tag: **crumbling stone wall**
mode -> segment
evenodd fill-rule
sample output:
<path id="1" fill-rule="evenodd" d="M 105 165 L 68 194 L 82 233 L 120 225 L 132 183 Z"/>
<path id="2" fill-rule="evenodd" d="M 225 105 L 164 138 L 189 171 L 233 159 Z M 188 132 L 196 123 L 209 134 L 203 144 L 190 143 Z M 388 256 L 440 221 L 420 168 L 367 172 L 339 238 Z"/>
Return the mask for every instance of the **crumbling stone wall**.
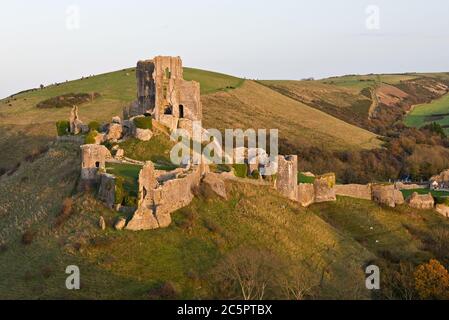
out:
<path id="1" fill-rule="evenodd" d="M 341 196 L 350 197 L 360 199 L 368 200 L 372 200 L 372 189 L 371 184 L 364 185 L 356 184 L 349 184 L 347 185 L 336 185 L 335 189 L 336 195 Z"/>
<path id="2" fill-rule="evenodd" d="M 148 161 L 139 176 L 139 204 L 138 209 L 129 223 L 126 228 L 133 231 L 144 230 L 148 230 L 167 227 L 171 224 L 171 213 L 190 204 L 194 197 L 193 191 L 194 187 L 199 185 L 202 177 L 205 171 L 202 166 L 198 166 L 187 172 L 179 173 L 178 171 L 174 172 L 172 176 L 168 174 L 158 180 L 152 163 Z"/>
<path id="3" fill-rule="evenodd" d="M 435 205 L 435 201 L 433 197 L 430 193 L 426 195 L 421 195 L 416 192 L 414 192 L 407 201 L 409 206 L 413 208 L 426 210 L 433 209 Z"/>
<path id="4" fill-rule="evenodd" d="M 395 208 L 396 204 L 394 193 L 395 188 L 394 185 L 386 185 L 376 184 L 372 186 L 372 196 L 373 200 L 379 204 Z"/>
<path id="5" fill-rule="evenodd" d="M 155 105 L 155 84 L 153 74 L 155 70 L 155 66 L 153 60 L 147 60 L 145 61 L 139 61 L 136 68 L 137 88 L 137 103 L 132 106 L 133 111 L 129 116 L 135 116 L 144 114 L 153 110 Z"/>
<path id="6" fill-rule="evenodd" d="M 164 116 L 169 115 L 176 119 L 187 119 L 191 121 L 200 121 L 202 118 L 202 109 L 200 93 L 200 84 L 194 81 L 185 81 L 183 78 L 183 72 L 182 61 L 180 57 L 165 57 L 159 56 L 154 59 L 155 69 L 154 76 L 156 89 L 155 102 L 155 109 L 154 113 L 155 119 L 159 121 Z"/>
<path id="7" fill-rule="evenodd" d="M 395 182 L 395 188 L 398 190 L 414 190 L 419 189 L 426 188 L 426 186 L 415 184 L 405 184 L 401 182 L 397 182 L 396 184 Z"/>
<path id="8" fill-rule="evenodd" d="M 137 231 L 142 230 L 150 230 L 159 228 L 159 223 L 155 215 L 155 208 L 156 204 L 154 200 L 155 196 L 155 190 L 158 186 L 158 182 L 156 178 L 154 166 L 152 162 L 146 162 L 142 170 L 140 171 L 138 181 L 139 185 L 138 202 L 138 208 L 133 217 L 126 227 L 129 230 Z"/>
<path id="9" fill-rule="evenodd" d="M 155 67 L 155 71 L 153 74 L 156 88 L 154 118 L 158 121 L 162 115 L 170 115 L 176 118 L 180 118 L 177 115 L 179 106 L 176 100 L 177 95 L 176 92 L 176 85 L 175 83 L 177 79 L 182 79 L 183 71 L 181 57 L 165 57 L 159 56 L 154 58 Z"/>
<path id="10" fill-rule="evenodd" d="M 312 184 L 302 183 L 298 185 L 297 197 L 297 201 L 299 202 L 301 206 L 305 207 L 309 206 L 315 202 L 315 194 L 314 185 Z"/>
<path id="11" fill-rule="evenodd" d="M 373 184 L 372 187 L 372 196 L 374 201 L 382 205 L 385 205 L 393 208 L 397 205 L 401 205 L 405 203 L 403 195 L 401 191 L 395 188 L 395 186 L 391 184 L 386 185 L 384 184 Z"/>
<path id="12" fill-rule="evenodd" d="M 444 204 L 437 204 L 436 207 L 436 211 L 440 214 L 447 218 L 449 218 L 449 206 L 448 206 Z"/>
<path id="13" fill-rule="evenodd" d="M 74 106 L 71 111 L 70 116 L 69 122 L 70 124 L 70 133 L 77 135 L 81 133 L 87 133 L 89 130 L 88 126 L 83 123 L 80 119 L 79 115 L 78 114 L 78 107 Z"/>
<path id="14" fill-rule="evenodd" d="M 98 199 L 103 202 L 104 202 L 107 207 L 111 209 L 114 207 L 115 201 L 115 196 L 116 178 L 115 176 L 110 174 L 104 173 L 103 172 L 100 176 L 100 185 L 98 195 Z"/>
<path id="15" fill-rule="evenodd" d="M 202 121 L 202 108 L 200 90 L 200 83 L 193 81 L 177 80 L 175 83 L 176 87 L 177 99 L 179 106 L 178 105 L 176 116 L 181 119 L 187 119 L 193 121 Z"/>
<path id="16" fill-rule="evenodd" d="M 335 174 L 331 173 L 316 177 L 314 182 L 315 202 L 317 203 L 333 201 L 336 201 L 336 190 L 335 192 L 336 179 Z"/>
<path id="17" fill-rule="evenodd" d="M 394 197 L 395 205 L 401 205 L 405 203 L 405 200 L 402 192 L 399 190 L 395 188 L 394 193 Z"/>
<path id="18" fill-rule="evenodd" d="M 275 187 L 282 195 L 292 200 L 297 200 L 298 196 L 298 156 L 294 155 L 287 156 L 278 156 L 278 170 Z"/>
<path id="19" fill-rule="evenodd" d="M 81 148 L 81 159 L 82 163 L 81 172 L 81 180 L 99 180 L 97 174 L 100 170 L 104 170 L 106 167 L 106 161 L 112 159 L 112 156 L 110 152 L 105 146 L 101 145 L 82 145 Z"/>

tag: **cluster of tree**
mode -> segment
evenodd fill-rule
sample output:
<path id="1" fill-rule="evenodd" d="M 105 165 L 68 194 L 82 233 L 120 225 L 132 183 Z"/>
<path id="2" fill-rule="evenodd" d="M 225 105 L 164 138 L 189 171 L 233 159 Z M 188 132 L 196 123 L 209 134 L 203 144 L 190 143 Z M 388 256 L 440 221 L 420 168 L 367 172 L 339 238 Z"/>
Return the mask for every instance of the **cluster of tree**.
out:
<path id="1" fill-rule="evenodd" d="M 308 277 L 296 266 L 288 263 L 277 254 L 267 250 L 259 250 L 255 248 L 246 247 L 242 247 L 228 254 L 218 266 L 214 270 L 211 276 L 214 283 L 216 297 L 223 299 L 252 300 L 276 299 L 301 300 L 313 298 L 320 284 L 320 280 L 319 276 L 313 277 Z"/>
<path id="2" fill-rule="evenodd" d="M 224 299 L 256 300 L 273 299 L 300 300 L 313 299 L 322 295 L 322 287 L 323 279 L 320 275 L 321 271 L 317 269 L 314 274 L 307 274 L 296 265 L 288 264 L 276 254 L 269 251 L 243 247 L 229 253 L 212 273 L 216 297 Z M 449 272 L 441 262 L 436 259 L 432 259 L 428 262 L 415 266 L 409 262 L 402 261 L 395 263 L 384 259 L 376 262 L 382 272 L 381 281 L 381 290 L 373 292 L 373 299 L 400 300 L 442 300 L 449 299 Z M 361 298 L 355 294 L 362 289 L 363 277 L 358 284 L 349 283 L 347 288 L 342 288 L 341 292 L 350 293 L 354 299 Z"/>
<path id="3" fill-rule="evenodd" d="M 428 261 L 415 262 L 412 260 L 405 261 L 389 251 L 385 251 L 380 254 L 381 260 L 374 262 L 381 270 L 381 290 L 375 293 L 375 298 L 381 299 L 402 300 L 429 299 L 439 299 L 444 300 L 449 299 L 449 273 L 447 269 L 449 266 L 449 228 L 444 225 L 440 225 L 431 229 L 427 230 L 420 229 L 411 225 L 406 225 L 408 231 L 416 237 L 420 239 L 423 243 L 422 250 L 428 253 L 433 258 Z"/>
<path id="4" fill-rule="evenodd" d="M 414 267 L 412 263 L 408 262 L 401 262 L 394 266 L 383 264 L 380 269 L 384 271 L 381 278 L 381 291 L 376 294 L 375 298 L 393 300 L 445 300 L 449 299 L 449 272 L 439 260 L 431 259 L 428 263 L 424 263 Z"/>

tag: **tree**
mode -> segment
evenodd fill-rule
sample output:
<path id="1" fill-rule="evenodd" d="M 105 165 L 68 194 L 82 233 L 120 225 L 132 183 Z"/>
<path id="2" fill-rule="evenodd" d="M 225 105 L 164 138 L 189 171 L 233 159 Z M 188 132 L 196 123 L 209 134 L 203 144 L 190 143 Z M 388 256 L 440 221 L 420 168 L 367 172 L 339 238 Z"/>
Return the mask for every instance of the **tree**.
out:
<path id="1" fill-rule="evenodd" d="M 228 254 L 215 271 L 214 276 L 217 290 L 221 298 L 232 299 L 255 300 L 262 300 L 267 298 L 268 293 L 278 286 L 276 276 L 282 264 L 277 256 L 269 251 L 259 250 L 255 248 L 241 248 Z"/>
<path id="2" fill-rule="evenodd" d="M 385 271 L 382 273 L 381 282 L 381 290 L 380 294 L 382 299 L 395 300 L 416 300 L 416 294 L 414 278 L 414 267 L 411 263 L 402 261 L 398 265 L 394 264 L 386 264 L 381 266 L 381 269 Z"/>
<path id="3" fill-rule="evenodd" d="M 429 263 L 418 266 L 414 274 L 415 282 L 415 287 L 421 299 L 449 299 L 449 273 L 443 265 L 436 259 L 432 259 Z"/>
<path id="4" fill-rule="evenodd" d="M 286 299 L 291 300 L 304 300 L 313 296 L 314 289 L 318 287 L 320 283 L 319 279 L 311 279 L 311 276 L 307 276 L 298 268 L 293 267 L 289 268 L 290 272 L 283 273 L 283 278 L 280 283 L 284 292 Z"/>

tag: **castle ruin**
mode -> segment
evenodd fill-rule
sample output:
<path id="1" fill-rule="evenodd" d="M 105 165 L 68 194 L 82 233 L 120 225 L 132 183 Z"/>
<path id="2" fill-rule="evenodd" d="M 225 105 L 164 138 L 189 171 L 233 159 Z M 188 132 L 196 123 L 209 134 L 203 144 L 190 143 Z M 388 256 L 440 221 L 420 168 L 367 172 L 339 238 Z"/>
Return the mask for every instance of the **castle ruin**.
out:
<path id="1" fill-rule="evenodd" d="M 202 121 L 202 108 L 200 90 L 200 83 L 193 81 L 187 81 L 183 79 L 183 67 L 181 57 L 176 57 L 158 56 L 151 60 L 139 61 L 136 68 L 137 88 L 137 100 L 130 106 L 124 110 L 124 117 L 127 118 L 140 115 L 149 115 L 172 130 L 179 128 L 184 129 L 191 133 L 193 121 Z"/>
<path id="2" fill-rule="evenodd" d="M 191 134 L 194 122 L 202 122 L 202 108 L 199 82 L 183 80 L 182 60 L 178 57 L 167 57 L 159 56 L 151 60 L 139 61 L 136 68 L 137 88 L 137 100 L 123 110 L 124 119 L 115 116 L 110 124 L 103 125 L 101 131 L 94 137 L 95 143 L 81 146 L 81 184 L 98 184 L 98 197 L 106 206 L 123 212 L 124 208 L 116 203 L 117 178 L 106 171 L 108 162 L 135 164 L 142 165 L 138 178 L 138 184 L 136 208 L 128 208 L 132 217 L 127 221 L 120 220 L 120 228 L 135 231 L 168 227 L 172 223 L 171 214 L 175 211 L 189 205 L 194 197 L 194 189 L 203 183 L 212 187 L 217 195 L 225 200 L 227 196 L 224 181 L 226 174 L 214 174 L 209 172 L 209 167 L 202 158 L 199 163 L 191 163 L 171 171 L 157 170 L 152 162 L 143 162 L 126 158 L 124 152 L 118 146 L 110 151 L 102 143 L 123 141 L 131 137 L 144 141 L 152 140 L 153 134 L 152 129 L 137 128 L 134 120 L 142 117 L 149 118 L 172 131 L 179 129 L 186 129 L 187 133 Z M 337 185 L 335 174 L 331 173 L 319 176 L 309 175 L 312 182 L 304 183 L 299 182 L 298 155 L 279 156 L 276 160 L 271 162 L 265 152 L 265 160 L 252 162 L 250 154 L 260 154 L 246 149 L 245 161 L 248 165 L 248 176 L 257 171 L 264 173 L 264 169 L 274 166 L 278 169 L 272 186 L 284 197 L 306 208 L 314 203 L 337 201 L 337 195 L 375 201 L 380 204 L 392 207 L 403 204 L 405 200 L 398 186 L 388 184 L 348 185 Z M 432 195 L 421 196 L 414 194 L 408 202 L 410 206 L 418 209 L 434 207 Z M 78 115 L 78 109 L 73 108 L 70 119 L 70 132 L 81 133 L 85 128 Z M 439 208 L 446 216 L 449 209 Z"/>

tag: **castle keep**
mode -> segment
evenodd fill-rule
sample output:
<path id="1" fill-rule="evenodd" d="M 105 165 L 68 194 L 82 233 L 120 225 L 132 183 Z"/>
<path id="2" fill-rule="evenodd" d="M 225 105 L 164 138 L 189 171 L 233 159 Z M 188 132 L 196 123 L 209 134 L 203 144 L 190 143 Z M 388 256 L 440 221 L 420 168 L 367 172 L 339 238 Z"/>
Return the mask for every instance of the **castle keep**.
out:
<path id="1" fill-rule="evenodd" d="M 200 91 L 200 83 L 193 81 L 187 81 L 183 79 L 183 69 L 181 57 L 173 57 L 159 56 L 151 60 L 139 61 L 136 68 L 137 86 L 137 100 L 125 110 L 124 114 L 125 118 L 141 115 L 152 115 L 155 120 L 160 122 L 173 130 L 179 128 L 185 129 L 190 132 L 194 121 L 202 121 L 202 109 Z"/>

